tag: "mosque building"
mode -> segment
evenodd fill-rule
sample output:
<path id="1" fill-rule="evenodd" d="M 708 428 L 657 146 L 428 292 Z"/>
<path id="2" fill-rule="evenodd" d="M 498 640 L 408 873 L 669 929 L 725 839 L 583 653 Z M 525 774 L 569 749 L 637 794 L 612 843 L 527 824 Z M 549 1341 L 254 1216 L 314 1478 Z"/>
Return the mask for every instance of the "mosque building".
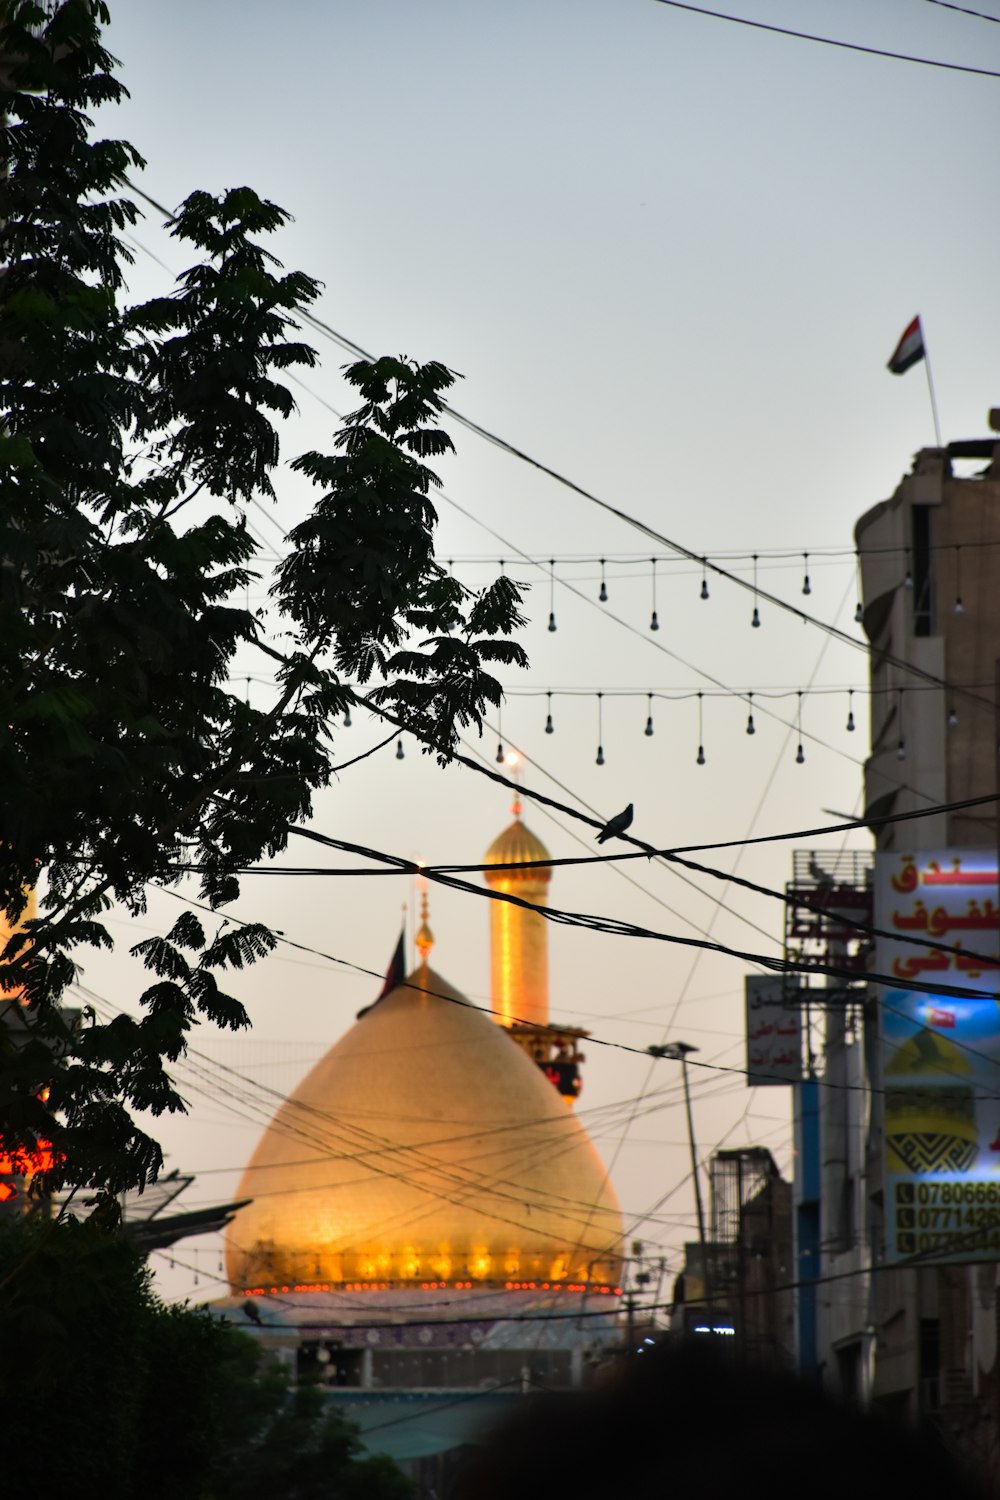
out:
<path id="1" fill-rule="evenodd" d="M 540 913 L 502 900 L 491 901 L 492 1013 L 466 1000 L 430 962 L 434 945 L 425 897 L 416 968 L 368 1007 L 278 1109 L 255 1150 L 236 1195 L 243 1203 L 226 1233 L 226 1266 L 231 1295 L 215 1306 L 260 1337 L 297 1378 L 318 1380 L 359 1426 L 368 1446 L 400 1458 L 422 1457 L 462 1444 L 522 1391 L 577 1385 L 609 1347 L 620 1343 L 621 1214 L 608 1174 L 572 1105 L 579 1091 L 582 1030 L 549 1023 L 547 925 Z M 544 902 L 551 874 L 546 847 L 525 826 L 516 802 L 513 822 L 488 850 L 486 883 L 499 894 L 512 892 L 534 904 Z"/>

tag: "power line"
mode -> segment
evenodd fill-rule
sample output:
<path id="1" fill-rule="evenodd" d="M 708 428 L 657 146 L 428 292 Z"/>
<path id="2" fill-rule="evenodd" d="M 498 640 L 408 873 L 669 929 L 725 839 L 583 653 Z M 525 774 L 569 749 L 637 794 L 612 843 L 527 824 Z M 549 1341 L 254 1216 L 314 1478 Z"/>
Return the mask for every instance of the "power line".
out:
<path id="1" fill-rule="evenodd" d="M 855 983 L 860 977 L 856 970 L 835 963 L 803 962 L 750 952 L 701 938 L 683 936 L 648 928 L 622 918 L 611 918 L 596 914 L 571 911 L 534 902 L 510 892 L 475 885 L 458 877 L 444 874 L 387 852 L 320 834 L 314 830 L 294 829 L 297 835 L 363 857 L 393 865 L 410 874 L 419 875 L 448 887 L 486 900 L 499 901 L 538 913 L 553 924 L 601 932 L 611 935 L 662 942 L 671 945 L 704 949 L 785 974 L 821 974 Z M 906 988 L 911 991 L 960 998 L 986 999 L 984 992 L 966 987 L 929 983 L 915 979 L 906 979 Z M 901 980 L 868 970 L 864 975 L 865 982 L 899 989 Z"/>
<path id="2" fill-rule="evenodd" d="M 671 552 L 703 567 L 786 613 L 825 632 L 853 649 L 868 652 L 868 645 L 849 633 L 760 588 L 753 580 L 745 579 L 656 530 L 647 523 L 601 498 L 564 474 L 539 460 L 442 401 L 440 410 L 471 432 L 552 479 L 562 486 L 660 544 Z M 362 360 L 372 364 L 376 357 L 307 309 L 300 306 L 295 313 L 313 328 Z M 921 680 L 950 690 L 950 684 L 925 669 L 887 652 L 879 659 Z M 176 215 L 125 176 L 123 180 L 128 188 L 165 215 L 169 222 L 176 222 Z M 981 699 L 964 689 L 955 689 L 965 697 L 993 706 L 992 700 Z M 679 3 L 679 0 L 658 0 L 658 3 Z"/>
<path id="3" fill-rule="evenodd" d="M 558 868 L 564 866 L 610 864 L 660 857 L 665 858 L 695 853 L 781 842 L 802 841 L 838 833 L 867 830 L 997 803 L 1000 799 L 1000 792 L 943 803 L 935 803 L 927 808 L 771 834 L 685 846 L 669 846 L 661 848 L 645 844 L 626 833 L 619 835 L 622 839 L 638 846 L 634 852 L 608 853 L 489 864 L 475 863 L 410 866 L 411 861 L 389 869 L 307 867 L 299 869 L 296 873 L 338 876 L 376 877 L 413 874 L 466 874 L 509 869 Z M 584 813 L 473 762 L 470 767 L 499 782 L 514 792 L 560 811 L 599 830 L 604 826 L 599 817 Z M 339 846 L 335 840 L 289 825 L 290 833 Z M 264 867 L 241 867 L 241 873 L 281 874 L 284 866 Z M 199 870 L 198 864 L 178 864 L 174 868 L 180 873 Z M 356 849 L 364 847 L 344 844 L 345 848 Z"/>
<path id="4" fill-rule="evenodd" d="M 1000 25 L 1000 17 L 961 5 L 954 3 L 954 0 L 926 0 L 926 2 L 963 14 Z"/>
<path id="5" fill-rule="evenodd" d="M 800 31 L 692 5 L 684 0 L 654 0 L 659 4 L 672 8 L 796 39 L 809 41 L 827 46 L 873 56 L 958 72 L 989 77 L 1000 78 L 1000 72 L 983 68 L 888 50 Z"/>
<path id="6" fill-rule="evenodd" d="M 326 960 L 336 965 L 381 981 L 385 975 L 381 972 L 288 938 L 282 932 L 275 932 L 276 941 Z M 400 986 L 445 1002 L 465 1006 L 495 1018 L 500 1012 L 486 1005 L 413 984 L 404 978 Z M 688 1066 L 710 1072 L 724 1073 L 742 1077 L 752 1076 L 749 1069 L 688 1056 Z M 648 1049 L 591 1034 L 587 1038 L 588 1044 L 621 1051 L 648 1059 L 651 1055 Z M 215 910 L 206 904 L 175 890 L 149 882 L 164 894 L 196 909 L 215 915 Z M 821 1079 L 814 1079 L 818 1086 L 849 1092 L 857 1092 L 876 1095 L 885 1091 L 865 1084 L 840 1084 Z M 908 990 L 941 994 L 948 993 L 945 988 L 921 984 L 917 981 L 905 981 Z M 251 920 L 228 912 L 227 920 L 237 925 L 257 925 Z M 962 990 L 962 997 L 984 1000 L 991 997 L 984 992 Z M 850 979 L 866 983 L 872 976 L 851 972 Z M 768 960 L 751 957 L 748 961 L 769 964 Z M 891 987 L 898 990 L 901 982 L 892 979 Z M 530 1024 L 521 1018 L 513 1017 L 514 1022 Z M 752 1075 L 759 1076 L 763 1070 L 755 1068 Z"/>

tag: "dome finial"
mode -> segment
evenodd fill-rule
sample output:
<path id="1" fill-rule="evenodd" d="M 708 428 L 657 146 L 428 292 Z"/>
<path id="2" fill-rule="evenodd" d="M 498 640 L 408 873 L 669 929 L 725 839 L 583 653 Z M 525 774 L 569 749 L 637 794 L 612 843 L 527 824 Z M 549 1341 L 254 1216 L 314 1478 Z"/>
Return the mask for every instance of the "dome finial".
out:
<path id="1" fill-rule="evenodd" d="M 511 813 L 516 819 L 520 819 L 523 808 L 520 796 L 519 780 L 521 756 L 514 750 L 508 750 L 504 759 L 515 788 L 514 802 L 511 807 Z"/>
<path id="2" fill-rule="evenodd" d="M 420 877 L 423 888 L 421 894 L 421 925 L 415 937 L 415 944 L 421 958 L 421 962 L 426 966 L 435 941 L 434 936 L 428 921 L 428 897 L 425 877 Z"/>

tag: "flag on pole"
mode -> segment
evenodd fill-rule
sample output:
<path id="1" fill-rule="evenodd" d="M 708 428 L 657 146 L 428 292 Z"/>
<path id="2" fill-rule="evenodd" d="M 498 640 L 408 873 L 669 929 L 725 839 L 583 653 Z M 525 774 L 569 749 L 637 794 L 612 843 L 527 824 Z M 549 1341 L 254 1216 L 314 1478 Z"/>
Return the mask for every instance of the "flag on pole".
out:
<path id="1" fill-rule="evenodd" d="M 918 362 L 926 358 L 926 353 L 920 317 L 916 316 L 904 331 L 887 365 L 888 370 L 894 374 L 900 375 Z"/>
<path id="2" fill-rule="evenodd" d="M 393 990 L 401 984 L 405 978 L 405 923 L 384 978 L 383 985 L 375 1001 L 358 1012 L 356 1019 L 360 1019 L 366 1015 L 383 999 Z"/>

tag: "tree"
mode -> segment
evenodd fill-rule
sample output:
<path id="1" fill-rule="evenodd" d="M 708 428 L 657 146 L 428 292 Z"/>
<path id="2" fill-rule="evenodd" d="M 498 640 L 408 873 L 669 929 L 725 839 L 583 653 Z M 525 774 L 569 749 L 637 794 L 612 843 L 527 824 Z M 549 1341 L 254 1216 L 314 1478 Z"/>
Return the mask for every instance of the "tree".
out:
<path id="1" fill-rule="evenodd" d="M 278 1371 L 268 1368 L 260 1344 L 201 1309 L 164 1305 L 151 1291 L 148 1273 L 126 1238 L 107 1232 L 98 1217 L 88 1221 L 0 1220 L 0 1388 L 18 1396 L 9 1408 L 3 1467 L 6 1494 L 29 1494 L 42 1485 L 51 1492 L 102 1496 L 109 1500 L 173 1500 L 176 1495 L 207 1500 L 253 1500 L 274 1495 L 303 1500 L 335 1495 L 341 1500 L 407 1500 L 412 1487 L 388 1459 L 363 1456 L 355 1430 L 312 1388 L 289 1389 Z M 47 1423 L 57 1424 L 58 1441 L 44 1441 Z"/>
<path id="2" fill-rule="evenodd" d="M 0 0 L 0 651 L 0 779 L 6 803 L 0 835 L 0 906 L 15 923 L 41 867 L 47 871 L 47 900 L 0 956 L 0 989 L 21 989 L 25 1040 L 0 1030 L 0 1141 L 9 1149 L 48 1139 L 58 1155 L 50 1179 L 111 1194 L 154 1177 L 162 1157 L 131 1112 L 182 1109 L 168 1071 L 198 1019 L 240 1028 L 247 1016 L 223 980 L 268 952 L 275 940 L 263 926 L 203 922 L 187 911 L 168 932 L 134 947 L 151 973 L 140 1016 L 71 1028 L 60 1008 L 80 945 L 113 946 L 101 914 L 114 900 L 142 913 L 149 883 L 175 884 L 182 865 L 200 870 L 203 900 L 220 909 L 239 895 L 238 869 L 279 851 L 332 775 L 331 719 L 363 700 L 447 762 L 461 726 L 476 726 L 501 693 L 489 666 L 526 663 L 511 634 L 522 622 L 519 591 L 505 577 L 473 596 L 434 561 L 433 460 L 453 446 L 437 423 L 453 374 L 439 363 L 388 357 L 347 370 L 362 401 L 326 454 L 311 452 L 294 461 L 318 491 L 313 514 L 295 530 L 270 592 L 287 632 L 269 640 L 265 621 L 240 602 L 263 566 L 245 521 L 248 505 L 275 496 L 280 429 L 295 407 L 283 375 L 316 360 L 296 321 L 318 294 L 315 279 L 283 269 L 263 242 L 288 216 L 246 187 L 188 196 L 170 231 L 196 258 L 169 296 L 129 306 L 123 278 L 131 257 L 121 237 L 139 214 L 121 186 L 142 158 L 127 142 L 92 139 L 86 109 L 123 97 L 99 29 L 109 18 L 101 0 L 67 0 L 50 15 L 27 0 Z M 238 649 L 259 651 L 274 666 L 276 687 L 270 708 L 251 707 L 226 681 Z"/>

